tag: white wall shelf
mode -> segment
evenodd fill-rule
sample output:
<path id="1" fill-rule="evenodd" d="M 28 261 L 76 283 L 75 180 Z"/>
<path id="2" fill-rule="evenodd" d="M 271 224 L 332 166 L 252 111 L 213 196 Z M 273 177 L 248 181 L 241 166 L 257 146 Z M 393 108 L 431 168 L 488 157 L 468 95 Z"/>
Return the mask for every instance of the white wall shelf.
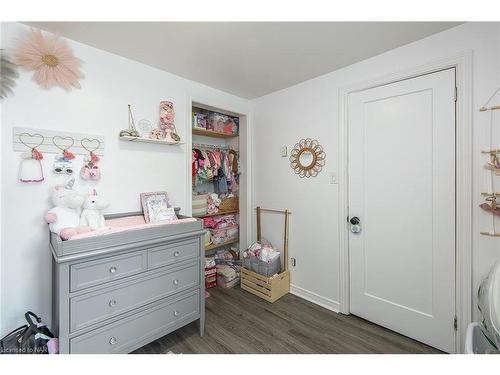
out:
<path id="1" fill-rule="evenodd" d="M 184 143 L 180 142 L 171 142 L 163 140 L 139 137 L 125 136 L 121 136 L 119 140 L 131 142 L 150 143 L 158 144 L 171 145 L 180 145 Z"/>

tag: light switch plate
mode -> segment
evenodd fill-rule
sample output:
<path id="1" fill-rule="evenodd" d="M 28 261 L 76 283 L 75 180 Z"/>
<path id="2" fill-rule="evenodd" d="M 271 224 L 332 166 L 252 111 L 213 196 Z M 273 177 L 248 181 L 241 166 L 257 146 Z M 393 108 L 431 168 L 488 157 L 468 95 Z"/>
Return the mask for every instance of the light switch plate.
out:
<path id="1" fill-rule="evenodd" d="M 336 173 L 330 173 L 330 184 L 336 184 L 338 183 L 337 178 L 337 177 Z"/>
<path id="2" fill-rule="evenodd" d="M 280 150 L 280 153 L 281 157 L 287 157 L 287 146 L 282 146 Z"/>

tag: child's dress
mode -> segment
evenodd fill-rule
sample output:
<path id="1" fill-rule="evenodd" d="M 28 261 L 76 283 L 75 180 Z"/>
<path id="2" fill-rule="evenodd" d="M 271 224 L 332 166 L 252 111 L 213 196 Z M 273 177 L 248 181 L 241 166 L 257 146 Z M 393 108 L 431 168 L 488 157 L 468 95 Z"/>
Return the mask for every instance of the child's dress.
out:
<path id="1" fill-rule="evenodd" d="M 31 159 L 22 159 L 19 168 L 19 181 L 26 183 L 40 182 L 44 181 L 44 177 L 42 167 L 40 160 L 29 158 Z"/>

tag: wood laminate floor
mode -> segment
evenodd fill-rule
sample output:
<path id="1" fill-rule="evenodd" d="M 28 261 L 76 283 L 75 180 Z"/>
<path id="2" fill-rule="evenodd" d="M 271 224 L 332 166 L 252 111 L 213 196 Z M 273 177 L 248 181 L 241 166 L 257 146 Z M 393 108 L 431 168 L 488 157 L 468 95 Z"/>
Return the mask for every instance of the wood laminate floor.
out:
<path id="1" fill-rule="evenodd" d="M 319 353 L 442 353 L 438 350 L 352 315 L 348 316 L 335 313 L 290 294 L 271 304 L 238 288 L 228 290 L 216 287 L 210 290 L 211 296 L 206 299 L 206 328 L 204 337 L 199 336 L 196 323 L 191 324 L 175 332 L 165 336 L 139 349 L 133 353 L 165 353 L 169 352 L 189 354 L 214 354 Z"/>

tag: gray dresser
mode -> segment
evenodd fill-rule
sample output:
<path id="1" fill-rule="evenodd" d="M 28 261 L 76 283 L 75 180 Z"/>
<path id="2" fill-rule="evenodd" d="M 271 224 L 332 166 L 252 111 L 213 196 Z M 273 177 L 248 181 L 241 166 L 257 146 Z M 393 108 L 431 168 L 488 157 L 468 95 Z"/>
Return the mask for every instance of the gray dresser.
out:
<path id="1" fill-rule="evenodd" d="M 204 231 L 201 220 L 194 222 L 167 225 L 76 240 L 62 241 L 56 234 L 50 233 L 50 246 L 53 257 L 53 318 L 52 327 L 58 334 L 61 353 L 128 353 L 191 322 L 198 320 L 200 335 L 204 332 Z M 138 214 L 109 215 L 113 218 Z"/>

